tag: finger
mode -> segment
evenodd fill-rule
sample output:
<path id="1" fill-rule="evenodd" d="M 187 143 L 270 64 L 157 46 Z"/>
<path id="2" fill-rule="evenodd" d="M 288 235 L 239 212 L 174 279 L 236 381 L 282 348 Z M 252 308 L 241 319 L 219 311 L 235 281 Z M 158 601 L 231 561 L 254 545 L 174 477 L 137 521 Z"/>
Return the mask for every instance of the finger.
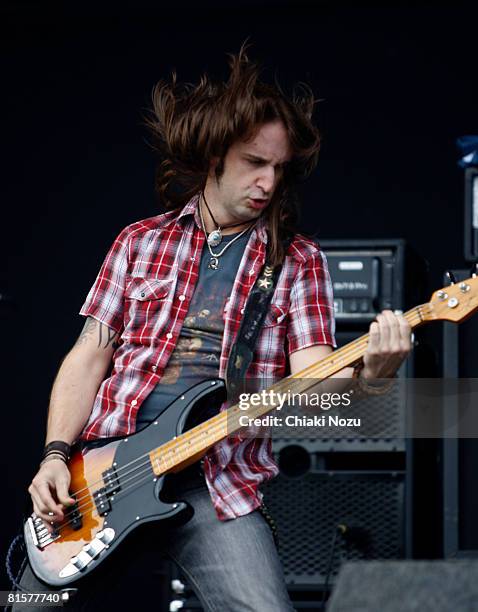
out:
<path id="1" fill-rule="evenodd" d="M 69 484 L 69 478 L 57 478 L 56 482 L 57 486 L 56 485 L 57 496 L 60 503 L 66 505 L 64 506 L 69 506 L 75 503 L 75 500 L 70 496 L 68 488 Z"/>
<path id="2" fill-rule="evenodd" d="M 45 501 L 39 489 L 39 483 L 33 482 L 28 489 L 34 503 L 40 513 L 44 519 L 48 517 L 48 513 L 50 509 L 49 505 Z"/>
<path id="3" fill-rule="evenodd" d="M 412 347 L 412 334 L 411 327 L 409 323 L 406 318 L 401 314 L 398 318 L 400 334 L 401 344 L 402 350 L 408 354 Z"/>
<path id="4" fill-rule="evenodd" d="M 52 525 L 52 516 L 45 512 L 41 510 L 36 500 L 32 495 L 33 506 L 33 510 L 36 516 L 42 519 L 45 528 L 51 533 L 54 529 L 54 525 Z"/>
<path id="5" fill-rule="evenodd" d="M 376 318 L 379 326 L 380 342 L 379 348 L 379 352 L 385 356 L 390 352 L 390 331 L 386 315 L 382 312 L 383 313 L 378 314 Z"/>
<path id="6" fill-rule="evenodd" d="M 390 310 L 384 310 L 382 314 L 384 316 L 389 333 L 389 349 L 390 353 L 401 353 L 401 343 L 400 328 L 397 316 Z"/>
<path id="7" fill-rule="evenodd" d="M 30 494 L 32 499 L 34 511 L 38 516 L 44 520 L 48 520 L 48 510 L 41 500 L 39 496 L 37 495 L 36 490 L 32 485 L 29 489 Z"/>
<path id="8" fill-rule="evenodd" d="M 375 321 L 371 323 L 369 330 L 369 339 L 367 348 L 367 352 L 372 355 L 377 354 L 379 350 L 380 342 L 380 331 L 378 322 Z"/>
<path id="9" fill-rule="evenodd" d="M 47 514 L 53 511 L 53 516 L 48 515 L 51 516 L 50 520 L 61 520 L 63 517 L 61 506 L 55 501 L 51 494 L 49 482 L 45 481 L 41 481 L 40 483 L 36 483 L 36 488 L 37 494 L 40 499 L 40 507 L 45 509 L 42 511 Z"/>

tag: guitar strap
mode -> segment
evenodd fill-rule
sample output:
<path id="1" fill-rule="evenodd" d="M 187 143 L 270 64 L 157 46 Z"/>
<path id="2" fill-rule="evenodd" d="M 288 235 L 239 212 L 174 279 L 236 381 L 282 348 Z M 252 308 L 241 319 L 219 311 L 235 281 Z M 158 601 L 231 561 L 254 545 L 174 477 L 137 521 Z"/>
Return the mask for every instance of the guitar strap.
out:
<path id="1" fill-rule="evenodd" d="M 282 267 L 282 265 L 272 266 L 269 261 L 269 253 L 267 253 L 265 263 L 248 297 L 241 322 L 236 341 L 231 350 L 228 361 L 226 373 L 226 383 L 229 399 L 237 397 L 245 381 L 245 374 L 252 360 L 255 345 L 270 304 Z M 293 234 L 282 240 L 285 252 L 293 239 Z"/>

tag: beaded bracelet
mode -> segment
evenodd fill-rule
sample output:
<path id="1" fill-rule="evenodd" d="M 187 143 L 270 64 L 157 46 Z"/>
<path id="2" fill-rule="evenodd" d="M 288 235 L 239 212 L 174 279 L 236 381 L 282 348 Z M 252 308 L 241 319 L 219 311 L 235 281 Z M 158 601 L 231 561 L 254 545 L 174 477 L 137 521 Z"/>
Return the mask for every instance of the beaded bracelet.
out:
<path id="1" fill-rule="evenodd" d="M 63 455 L 59 453 L 53 452 L 45 456 L 41 462 L 40 465 L 41 466 L 45 463 L 52 460 L 61 460 L 64 464 L 65 462 L 66 465 L 67 461 Z"/>

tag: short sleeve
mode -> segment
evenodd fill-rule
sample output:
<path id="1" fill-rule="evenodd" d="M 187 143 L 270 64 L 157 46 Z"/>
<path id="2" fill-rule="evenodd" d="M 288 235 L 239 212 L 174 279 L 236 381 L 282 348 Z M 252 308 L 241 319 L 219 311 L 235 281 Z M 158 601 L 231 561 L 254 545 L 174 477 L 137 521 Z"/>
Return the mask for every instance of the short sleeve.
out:
<path id="1" fill-rule="evenodd" d="M 96 279 L 87 296 L 86 300 L 80 310 L 80 315 L 91 316 L 118 332 L 122 329 L 123 320 L 125 280 L 128 267 L 128 240 L 129 230 L 127 226 L 118 236 L 113 243 L 103 263 Z"/>
<path id="2" fill-rule="evenodd" d="M 336 348 L 335 335 L 335 320 L 332 285 L 325 255 L 322 251 L 319 250 L 302 262 L 291 290 L 288 329 L 287 334 L 289 353 L 314 345 L 330 345 Z"/>

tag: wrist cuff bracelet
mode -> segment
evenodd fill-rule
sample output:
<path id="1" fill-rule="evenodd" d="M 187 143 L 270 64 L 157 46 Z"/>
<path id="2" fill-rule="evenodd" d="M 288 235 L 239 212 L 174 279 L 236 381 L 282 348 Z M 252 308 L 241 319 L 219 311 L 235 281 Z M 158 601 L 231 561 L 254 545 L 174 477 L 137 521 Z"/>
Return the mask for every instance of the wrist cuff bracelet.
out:
<path id="1" fill-rule="evenodd" d="M 59 453 L 63 455 L 68 460 L 70 456 L 70 452 L 71 448 L 69 444 L 63 441 L 53 441 L 45 446 L 43 453 L 43 458 L 45 458 L 50 452 L 54 451 Z"/>

